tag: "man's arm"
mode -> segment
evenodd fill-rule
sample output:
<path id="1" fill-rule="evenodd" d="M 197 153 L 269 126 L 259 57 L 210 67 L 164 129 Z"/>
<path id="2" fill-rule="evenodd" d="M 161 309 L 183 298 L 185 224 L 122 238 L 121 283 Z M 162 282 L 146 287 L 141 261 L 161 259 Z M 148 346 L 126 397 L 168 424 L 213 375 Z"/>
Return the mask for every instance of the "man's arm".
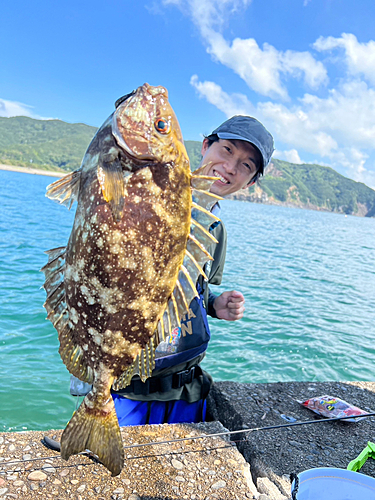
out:
<path id="1" fill-rule="evenodd" d="M 242 318 L 245 309 L 244 304 L 245 300 L 243 294 L 237 291 L 227 291 L 218 296 L 209 289 L 207 291 L 208 295 L 207 302 L 207 313 L 212 317 L 222 319 L 229 321 L 235 321 Z M 219 242 L 215 247 L 213 255 L 214 259 L 210 274 L 209 283 L 217 285 L 220 285 L 224 267 L 226 252 L 226 232 L 224 224 L 220 223 L 212 232 Z"/>

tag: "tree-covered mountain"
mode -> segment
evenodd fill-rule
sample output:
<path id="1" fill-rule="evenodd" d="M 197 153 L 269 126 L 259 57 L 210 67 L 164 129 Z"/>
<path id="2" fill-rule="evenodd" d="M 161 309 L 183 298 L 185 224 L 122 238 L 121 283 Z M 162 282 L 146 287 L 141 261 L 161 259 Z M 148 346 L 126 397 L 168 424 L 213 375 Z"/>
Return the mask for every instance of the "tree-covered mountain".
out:
<path id="1" fill-rule="evenodd" d="M 298 165 L 279 160 L 273 159 L 264 176 L 257 185 L 235 194 L 233 198 L 262 203 L 276 204 L 370 217 L 375 217 L 375 191 L 365 185 L 346 178 L 331 168 L 318 165 L 306 164 Z M 0 164 L 16 165 L 63 172 L 74 170 L 79 167 L 84 154 L 97 129 L 84 124 L 71 124 L 58 120 L 37 120 L 26 117 L 0 118 Z M 191 161 L 192 170 L 197 168 L 201 159 L 201 143 L 197 141 L 185 141 L 186 148 Z"/>
<path id="2" fill-rule="evenodd" d="M 375 217 L 375 191 L 364 184 L 348 179 L 329 167 L 312 164 L 294 164 L 272 158 L 271 164 L 267 167 L 265 175 L 256 185 L 232 195 L 232 199 L 239 199 L 254 202 L 292 206 L 302 208 L 321 210 L 353 215 Z M 186 146 L 193 170 L 198 167 L 201 157 L 200 153 L 201 143 L 197 141 L 186 141 Z"/>
<path id="3" fill-rule="evenodd" d="M 97 129 L 84 124 L 71 124 L 58 120 L 36 120 L 28 117 L 20 116 L 18 117 L 6 118 L 0 117 L 0 163 L 11 165 L 26 166 L 44 170 L 69 171 L 77 169 L 80 165 L 84 154 Z"/>

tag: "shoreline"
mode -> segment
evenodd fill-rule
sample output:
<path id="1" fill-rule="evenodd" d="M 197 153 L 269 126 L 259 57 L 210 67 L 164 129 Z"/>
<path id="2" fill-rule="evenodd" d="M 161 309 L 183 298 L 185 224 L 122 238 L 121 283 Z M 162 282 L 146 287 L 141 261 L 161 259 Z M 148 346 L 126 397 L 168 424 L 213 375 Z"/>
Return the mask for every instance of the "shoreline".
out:
<path id="1" fill-rule="evenodd" d="M 4 170 L 24 173 L 36 175 L 41 175 L 60 178 L 67 174 L 68 172 L 65 173 L 59 172 L 36 169 L 28 167 L 24 167 L 11 165 L 0 164 L 0 170 Z"/>

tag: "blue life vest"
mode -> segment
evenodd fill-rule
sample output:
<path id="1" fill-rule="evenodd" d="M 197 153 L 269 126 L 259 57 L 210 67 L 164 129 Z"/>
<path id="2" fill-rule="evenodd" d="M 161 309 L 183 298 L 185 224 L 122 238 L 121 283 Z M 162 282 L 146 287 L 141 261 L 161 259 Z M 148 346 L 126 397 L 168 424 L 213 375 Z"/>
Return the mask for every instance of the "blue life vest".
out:
<path id="1" fill-rule="evenodd" d="M 197 288 L 199 296 L 193 299 L 186 315 L 181 319 L 181 327 L 176 327 L 170 336 L 156 348 L 155 359 L 155 369 L 159 370 L 180 364 L 188 361 L 196 357 L 207 349 L 208 343 L 210 339 L 210 331 L 203 299 L 203 291 L 198 283 Z"/>

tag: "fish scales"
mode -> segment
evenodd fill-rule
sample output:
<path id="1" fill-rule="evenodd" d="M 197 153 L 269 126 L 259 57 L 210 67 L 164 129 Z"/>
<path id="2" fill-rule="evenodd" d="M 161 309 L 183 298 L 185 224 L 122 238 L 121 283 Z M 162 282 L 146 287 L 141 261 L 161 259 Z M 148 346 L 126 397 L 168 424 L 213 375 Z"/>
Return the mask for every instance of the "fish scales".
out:
<path id="1" fill-rule="evenodd" d="M 49 263 L 45 266 L 47 299 L 45 305 L 48 315 L 59 334 L 60 354 L 69 371 L 82 380 L 94 385 L 62 434 L 61 451 L 63 459 L 87 449 L 96 453 L 103 464 L 115 475 L 120 474 L 124 459 L 120 433 L 110 389 L 113 383 L 122 388 L 129 383 L 133 374 L 139 374 L 144 381 L 154 368 L 154 352 L 157 345 L 179 322 L 196 293 L 194 285 L 202 266 L 211 257 L 195 236 L 191 236 L 192 182 L 188 159 L 177 120 L 168 101 L 167 91 L 162 87 L 153 87 L 145 84 L 119 102 L 117 109 L 100 128 L 87 150 L 80 169 L 47 187 L 47 196 L 69 206 L 77 199 L 78 204 L 72 231 L 66 249 L 60 248 L 49 252 Z M 212 221 L 206 210 L 219 199 L 208 192 L 212 180 L 197 173 L 195 178 L 203 188 L 200 192 L 202 209 L 194 203 L 198 226 L 201 209 L 201 223 L 207 227 Z"/>

